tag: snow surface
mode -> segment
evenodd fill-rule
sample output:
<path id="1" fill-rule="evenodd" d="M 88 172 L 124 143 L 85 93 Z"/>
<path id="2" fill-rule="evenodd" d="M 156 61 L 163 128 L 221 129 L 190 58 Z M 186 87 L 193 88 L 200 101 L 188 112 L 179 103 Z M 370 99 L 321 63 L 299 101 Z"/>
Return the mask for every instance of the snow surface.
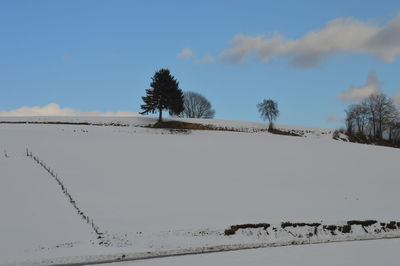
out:
<path id="1" fill-rule="evenodd" d="M 51 121 L 105 123 L 124 123 L 127 127 L 66 125 L 0 124 L 0 182 L 1 196 L 0 211 L 5 218 L 0 221 L 0 263 L 44 258 L 148 251 L 255 242 L 262 240 L 246 235 L 223 237 L 220 233 L 233 224 L 266 222 L 278 224 L 283 221 L 337 222 L 352 219 L 400 220 L 398 209 L 399 166 L 400 150 L 396 149 L 340 142 L 331 138 L 332 130 L 303 128 L 295 128 L 307 132 L 306 137 L 279 136 L 265 132 L 249 133 L 206 131 L 192 131 L 188 134 L 172 133 L 168 130 L 150 129 L 141 127 L 155 121 L 154 118 L 141 117 L 131 118 L 45 118 L 14 118 L 0 118 L 4 121 Z M 111 242 L 111 247 L 99 246 L 95 235 L 87 224 L 83 223 L 51 176 L 26 156 L 26 147 L 55 171 L 76 201 L 77 205 L 91 217 Z M 266 124 L 231 121 L 206 120 L 201 123 L 238 128 L 264 129 Z M 8 159 L 2 154 L 5 149 Z"/>
<path id="2" fill-rule="evenodd" d="M 1 181 L 0 190 L 0 208 L 1 212 L 0 227 L 0 262 L 11 261 L 19 258 L 23 258 L 27 255 L 39 259 L 44 256 L 48 256 L 72 254 L 70 249 L 79 243 L 85 242 L 92 238 L 87 226 L 74 216 L 74 211 L 65 199 L 61 197 L 57 187 L 44 172 L 33 164 L 25 157 L 12 157 L 7 159 L 0 158 Z"/>
<path id="3" fill-rule="evenodd" d="M 381 240 L 354 242 L 338 243 L 333 243 L 317 245 L 293 246 L 249 250 L 209 254 L 166 258 L 129 262 L 124 262 L 101 265 L 116 266 L 185 266 L 189 265 L 194 266 L 202 266 L 206 265 L 219 266 L 257 266 L 262 265 L 285 266 L 327 266 L 350 265 L 374 266 L 378 265 L 393 266 L 399 266 L 400 256 L 398 252 L 400 249 L 400 239 L 394 239 L 392 240 Z"/>

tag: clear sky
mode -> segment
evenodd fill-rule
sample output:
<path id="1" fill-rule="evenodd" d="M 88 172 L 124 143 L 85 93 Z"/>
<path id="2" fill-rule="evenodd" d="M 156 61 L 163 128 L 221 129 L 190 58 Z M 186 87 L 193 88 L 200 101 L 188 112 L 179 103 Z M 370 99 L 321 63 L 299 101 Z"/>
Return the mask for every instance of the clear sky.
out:
<path id="1" fill-rule="evenodd" d="M 52 103 L 82 111 L 114 112 L 119 110 L 138 112 L 153 73 L 161 68 L 168 68 L 180 83 L 180 88 L 201 93 L 211 101 L 218 119 L 261 121 L 255 105 L 266 97 L 278 101 L 281 114 L 276 123 L 322 127 L 339 127 L 346 106 L 373 91 L 381 90 L 390 96 L 400 98 L 400 64 L 397 56 L 400 52 L 400 0 L 374 0 L 298 1 L 293 0 L 267 1 L 205 0 L 199 1 L 105 0 L 25 0 L 0 0 L 0 111 L 9 111 L 25 106 L 43 106 Z"/>

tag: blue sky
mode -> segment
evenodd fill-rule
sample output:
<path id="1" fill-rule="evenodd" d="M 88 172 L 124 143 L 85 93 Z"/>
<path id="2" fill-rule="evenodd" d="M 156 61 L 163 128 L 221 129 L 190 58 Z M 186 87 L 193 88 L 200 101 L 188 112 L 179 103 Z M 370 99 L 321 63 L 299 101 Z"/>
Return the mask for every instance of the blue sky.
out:
<path id="1" fill-rule="evenodd" d="M 0 0 L 0 111 L 16 110 L 22 106 L 44 106 L 50 103 L 83 111 L 113 112 L 121 110 L 139 112 L 145 92 L 155 71 L 161 68 L 169 68 L 180 83 L 181 89 L 199 92 L 209 99 L 216 111 L 216 118 L 238 120 L 261 121 L 255 105 L 266 97 L 278 101 L 281 113 L 277 123 L 323 127 L 340 127 L 340 122 L 331 122 L 343 116 L 345 107 L 353 101 L 362 98 L 368 85 L 391 96 L 399 96 L 400 90 L 399 61 L 396 56 L 400 51 L 400 7 L 400 2 L 395 0 L 367 1 L 234 1 L 151 1 L 55 0 L 43 1 Z M 378 81 L 374 84 L 366 84 L 369 75 L 374 75 Z M 187 57 L 177 55 L 187 48 Z M 341 98 L 338 96 L 346 92 L 351 93 Z M 315 37 L 309 36 L 310 32 L 316 32 Z"/>

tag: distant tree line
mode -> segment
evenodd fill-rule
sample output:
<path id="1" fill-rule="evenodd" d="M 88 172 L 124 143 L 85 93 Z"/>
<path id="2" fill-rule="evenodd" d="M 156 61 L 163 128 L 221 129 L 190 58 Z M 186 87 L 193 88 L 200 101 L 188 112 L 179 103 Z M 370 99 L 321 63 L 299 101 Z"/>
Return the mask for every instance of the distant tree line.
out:
<path id="1" fill-rule="evenodd" d="M 392 99 L 388 97 L 383 93 L 376 93 L 356 104 L 352 104 L 345 110 L 346 114 L 345 123 L 346 127 L 346 131 L 350 141 L 369 143 L 377 140 L 386 141 L 385 145 L 389 142 L 394 144 L 400 147 L 400 112 L 396 107 Z M 161 69 L 154 74 L 150 84 L 150 88 L 146 90 L 146 96 L 142 97 L 144 103 L 140 108 L 144 111 L 140 114 L 159 113 L 159 122 L 162 122 L 162 114 L 163 110 L 168 110 L 170 115 L 179 117 L 212 119 L 215 115 L 215 111 L 212 107 L 211 103 L 202 95 L 198 93 L 189 91 L 183 92 L 179 87 L 179 83 L 168 69 Z M 263 120 L 268 120 L 269 124 L 268 131 L 279 134 L 279 130 L 274 129 L 274 122 L 279 115 L 278 103 L 270 99 L 265 99 L 257 105 L 258 110 Z"/>
<path id="2" fill-rule="evenodd" d="M 209 100 L 199 93 L 189 91 L 183 92 L 179 87 L 179 83 L 168 69 L 161 69 L 155 73 L 150 84 L 150 88 L 146 90 L 146 96 L 141 97 L 144 103 L 140 106 L 142 110 L 141 114 L 155 113 L 158 112 L 159 116 L 158 122 L 162 123 L 162 114 L 163 110 L 168 110 L 170 115 L 187 118 L 196 118 L 211 119 L 215 117 L 215 112 Z M 273 124 L 279 115 L 278 103 L 270 99 L 265 99 L 257 105 L 257 107 L 263 120 L 269 120 L 269 131 L 273 132 Z"/>
<path id="3" fill-rule="evenodd" d="M 187 91 L 189 92 L 183 92 L 179 87 L 179 83 L 168 69 L 161 69 L 154 74 L 150 86 L 151 88 L 146 90 L 146 96 L 141 97 L 144 103 L 140 108 L 144 111 L 140 113 L 143 114 L 154 113 L 159 112 L 159 118 L 158 122 L 162 122 L 162 110 L 168 110 L 170 115 L 174 116 L 190 118 L 201 118 L 210 119 L 215 117 L 215 110 L 213 110 L 210 102 L 205 97 L 198 93 Z"/>
<path id="4" fill-rule="evenodd" d="M 396 107 L 392 99 L 388 97 L 383 93 L 375 93 L 359 103 L 350 105 L 345 111 L 346 113 L 345 123 L 346 127 L 346 133 L 350 136 L 358 137 L 362 139 L 381 140 L 387 140 L 393 143 L 400 144 L 400 112 Z"/>

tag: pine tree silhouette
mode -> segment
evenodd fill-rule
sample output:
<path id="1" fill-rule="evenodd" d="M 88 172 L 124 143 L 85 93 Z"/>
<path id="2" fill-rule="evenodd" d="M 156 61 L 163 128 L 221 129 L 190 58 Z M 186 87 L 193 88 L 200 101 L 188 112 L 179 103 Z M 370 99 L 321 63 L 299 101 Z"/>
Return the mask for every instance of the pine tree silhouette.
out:
<path id="1" fill-rule="evenodd" d="M 159 114 L 159 122 L 162 122 L 162 110 L 169 110 L 170 115 L 177 115 L 181 113 L 184 109 L 183 100 L 183 94 L 179 87 L 179 83 L 170 73 L 169 69 L 161 69 L 156 72 L 152 78 L 151 89 L 146 89 L 146 96 L 142 97 L 144 104 L 140 106 L 143 111 L 141 114 L 155 113 L 158 112 Z"/>

